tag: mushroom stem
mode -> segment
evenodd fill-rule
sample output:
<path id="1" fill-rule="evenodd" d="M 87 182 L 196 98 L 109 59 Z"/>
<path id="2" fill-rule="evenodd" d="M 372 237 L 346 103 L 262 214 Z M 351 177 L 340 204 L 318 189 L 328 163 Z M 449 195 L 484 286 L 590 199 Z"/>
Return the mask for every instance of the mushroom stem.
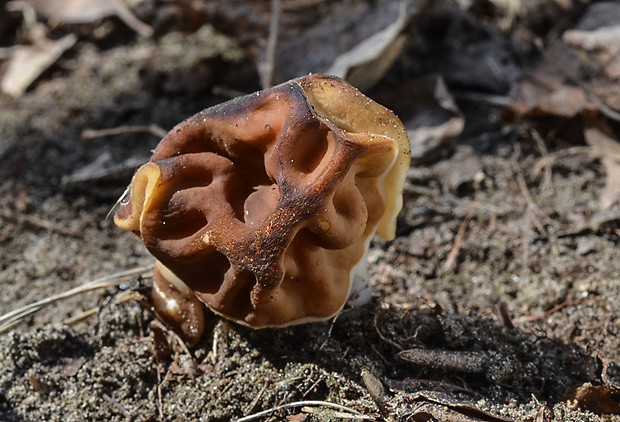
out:
<path id="1" fill-rule="evenodd" d="M 351 277 L 352 277 L 351 287 L 347 303 L 352 306 L 362 306 L 371 302 L 373 292 L 368 271 L 368 254 L 370 239 L 369 237 L 366 243 L 364 256 L 355 266 L 352 271 Z"/>
<path id="2" fill-rule="evenodd" d="M 149 294 L 149 299 L 158 317 L 170 326 L 190 347 L 196 344 L 201 337 L 205 327 L 204 306 L 197 298 L 192 290 L 181 280 L 160 262 L 157 260 L 153 272 L 153 286 Z"/>

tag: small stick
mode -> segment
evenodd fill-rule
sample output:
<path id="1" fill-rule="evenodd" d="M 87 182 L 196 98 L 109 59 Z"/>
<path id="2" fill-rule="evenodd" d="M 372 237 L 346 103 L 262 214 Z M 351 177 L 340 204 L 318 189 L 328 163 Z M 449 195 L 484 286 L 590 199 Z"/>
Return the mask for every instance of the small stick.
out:
<path id="1" fill-rule="evenodd" d="M 63 323 L 70 326 L 82 321 L 92 316 L 97 314 L 100 310 L 100 307 L 96 307 L 89 309 L 77 315 L 67 319 L 63 321 Z"/>
<path id="2" fill-rule="evenodd" d="M 28 215 L 14 215 L 0 210 L 0 218 L 11 222 L 20 225 L 28 225 L 37 228 L 39 228 L 58 233 L 67 237 L 80 238 L 83 236 L 79 233 L 62 228 L 55 225 L 50 222 Z"/>
<path id="3" fill-rule="evenodd" d="M 470 351 L 456 351 L 425 349 L 413 349 L 401 351 L 397 354 L 400 358 L 415 365 L 446 372 L 481 373 L 485 372 L 488 368 L 489 364 L 489 356 L 483 353 Z"/>
<path id="4" fill-rule="evenodd" d="M 158 411 L 159 416 L 161 421 L 165 420 L 163 409 L 162 390 L 162 385 L 165 380 L 165 378 L 162 382 L 161 375 L 161 367 L 159 363 L 157 366 L 157 376 L 158 380 L 157 387 L 157 404 L 156 404 Z"/>
<path id="5" fill-rule="evenodd" d="M 269 88 L 272 83 L 276 49 L 278 34 L 278 30 L 281 12 L 281 0 L 272 0 L 271 5 L 272 10 L 269 31 L 264 60 L 261 67 L 262 85 L 264 89 Z"/>
<path id="6" fill-rule="evenodd" d="M 390 414 L 386 401 L 387 397 L 385 392 L 385 388 L 379 378 L 378 378 L 368 370 L 364 368 L 361 373 L 363 384 L 378 408 L 382 416 L 388 421 L 393 422 L 393 419 Z"/>
<path id="7" fill-rule="evenodd" d="M 331 408 L 355 415 L 356 418 L 370 420 L 375 419 L 345 406 L 329 402 L 321 401 L 315 401 L 311 400 L 309 401 L 297 401 L 277 406 L 257 413 L 233 420 L 233 422 L 246 422 L 256 420 L 268 415 L 277 411 L 294 407 L 305 406 L 322 406 Z"/>
<path id="8" fill-rule="evenodd" d="M 125 125 L 116 127 L 97 130 L 93 129 L 86 129 L 82 131 L 81 138 L 85 140 L 95 139 L 100 137 L 115 136 L 127 133 L 149 133 L 159 138 L 163 138 L 166 134 L 166 130 L 154 124 L 149 125 Z"/>
<path id="9" fill-rule="evenodd" d="M 543 157 L 543 159 L 546 164 L 542 170 L 544 171 L 543 178 L 543 183 L 542 188 L 544 192 L 548 192 L 551 186 L 552 180 L 552 168 L 551 166 L 552 162 L 545 144 L 539 132 L 533 129 L 531 132 L 531 134 L 537 145 Z"/>
<path id="10" fill-rule="evenodd" d="M 501 300 L 499 304 L 496 309 L 496 313 L 498 318 L 502 323 L 503 326 L 511 330 L 515 328 L 514 324 L 510 315 L 510 310 L 507 302 Z"/>
<path id="11" fill-rule="evenodd" d="M 474 214 L 470 211 L 466 216 L 463 221 L 458 231 L 452 248 L 445 262 L 444 267 L 445 270 L 451 270 L 454 266 L 460 250 L 463 244 L 465 234 L 467 225 L 472 218 Z"/>
<path id="12" fill-rule="evenodd" d="M 253 411 L 258 401 L 262 396 L 266 390 L 269 385 L 269 381 L 266 381 L 262 388 L 260 390 L 257 394 L 252 400 L 244 412 L 245 413 L 249 413 L 247 412 Z"/>
<path id="13" fill-rule="evenodd" d="M 134 420 L 134 419 L 130 413 L 117 401 L 105 393 L 103 393 L 102 397 L 108 402 L 112 405 L 123 414 L 124 417 L 129 420 Z"/>
<path id="14" fill-rule="evenodd" d="M 535 320 L 541 319 L 552 314 L 565 307 L 572 304 L 572 300 L 569 299 L 540 314 L 528 316 L 519 317 L 513 320 L 515 323 L 528 322 L 537 321 Z"/>
<path id="15" fill-rule="evenodd" d="M 145 37 L 151 37 L 154 31 L 151 27 L 137 18 L 133 13 L 127 4 L 125 0 L 113 0 L 113 3 L 116 9 L 116 13 L 119 18 L 128 26 L 135 31 L 141 35 Z"/>

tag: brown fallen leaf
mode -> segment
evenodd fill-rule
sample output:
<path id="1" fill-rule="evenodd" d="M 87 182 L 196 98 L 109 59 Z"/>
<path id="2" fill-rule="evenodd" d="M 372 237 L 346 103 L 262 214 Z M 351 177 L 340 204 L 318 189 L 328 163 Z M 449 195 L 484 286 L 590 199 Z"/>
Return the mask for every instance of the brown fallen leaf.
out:
<path id="1" fill-rule="evenodd" d="M 527 74 L 519 81 L 515 85 L 513 89 L 516 101 L 506 112 L 508 120 L 520 120 L 526 118 L 556 117 L 569 119 L 579 115 L 585 111 L 596 111 L 596 107 L 590 100 L 582 87 L 574 85 L 571 81 L 585 79 L 585 72 L 575 54 L 562 43 L 557 43 L 547 48 L 537 67 Z"/>
<path id="2" fill-rule="evenodd" d="M 287 422 L 304 422 L 308 420 L 310 416 L 308 414 L 304 413 L 297 413 L 299 414 L 289 415 L 286 417 Z"/>
<path id="3" fill-rule="evenodd" d="M 33 45 L 16 46 L 14 55 L 10 59 L 9 64 L 0 84 L 0 90 L 4 93 L 16 98 L 22 96 L 27 89 L 41 74 L 45 70 L 59 59 L 62 54 L 73 46 L 77 40 L 76 36 L 72 34 L 67 35 L 54 42 L 46 37 L 46 29 L 42 26 L 35 26 L 32 30 L 31 35 L 34 41 Z"/>
<path id="4" fill-rule="evenodd" d="M 65 357 L 60 359 L 59 362 L 61 366 L 61 374 L 65 377 L 72 377 L 76 375 L 81 367 L 82 367 L 87 360 L 86 357 L 81 357 L 73 358 Z"/>
<path id="5" fill-rule="evenodd" d="M 518 82 L 513 90 L 517 101 L 509 110 L 508 116 L 516 119 L 531 117 L 549 117 L 572 118 L 586 113 L 597 112 L 613 120 L 620 120 L 620 87 L 617 82 L 620 78 L 620 26 L 618 22 L 620 15 L 620 3 L 607 1 L 592 3 L 576 25 L 565 31 L 560 40 L 547 47 L 538 65 Z"/>
<path id="6" fill-rule="evenodd" d="M 569 404 L 573 404 L 579 408 L 585 410 L 601 415 L 616 415 L 620 414 L 620 397 L 612 395 L 610 389 L 604 386 L 595 386 L 588 382 L 575 389 L 570 389 L 566 394 L 564 398 Z"/>

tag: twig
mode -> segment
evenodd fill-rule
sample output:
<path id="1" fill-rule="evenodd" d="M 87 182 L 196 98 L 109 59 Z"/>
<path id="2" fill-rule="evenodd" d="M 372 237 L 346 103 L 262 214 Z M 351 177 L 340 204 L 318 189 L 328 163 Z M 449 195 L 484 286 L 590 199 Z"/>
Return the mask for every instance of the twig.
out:
<path id="1" fill-rule="evenodd" d="M 504 327 L 511 330 L 515 328 L 514 324 L 510 315 L 510 311 L 509 306 L 505 301 L 501 300 L 496 308 L 496 314 L 498 318 Z"/>
<path id="2" fill-rule="evenodd" d="M 258 401 L 262 396 L 266 390 L 269 385 L 269 381 L 267 379 L 264 384 L 263 386 L 257 394 L 252 400 L 248 406 L 245 410 L 244 413 L 249 413 L 247 412 L 253 411 Z"/>
<path id="3" fill-rule="evenodd" d="M 383 341 L 384 341 L 393 347 L 400 351 L 404 348 L 399 344 L 393 341 L 387 337 L 381 332 L 379 328 L 379 324 L 377 323 L 379 315 L 379 313 L 376 313 L 374 319 L 374 327 L 376 332 Z"/>
<path id="4" fill-rule="evenodd" d="M 452 248 L 445 262 L 444 269 L 449 270 L 453 269 L 460 250 L 463 244 L 463 242 L 467 225 L 472 218 L 474 214 L 470 211 L 465 217 L 458 231 Z"/>
<path id="5" fill-rule="evenodd" d="M 364 386 L 379 410 L 382 416 L 389 422 L 394 422 L 394 421 L 387 406 L 386 399 L 385 389 L 380 379 L 378 378 L 368 370 L 365 367 L 361 372 L 361 376 Z"/>
<path id="6" fill-rule="evenodd" d="M 126 419 L 130 420 L 134 420 L 134 419 L 130 413 L 117 401 L 105 393 L 103 393 L 102 397 L 109 403 L 115 407 Z"/>
<path id="7" fill-rule="evenodd" d="M 302 394 L 302 398 L 303 396 L 305 398 L 311 391 L 315 389 L 320 382 L 324 380 L 323 376 L 321 375 L 319 375 L 317 380 Z"/>
<path id="8" fill-rule="evenodd" d="M 153 29 L 148 25 L 138 19 L 133 13 L 127 4 L 125 0 L 113 0 L 114 5 L 116 9 L 116 13 L 119 18 L 128 26 L 135 31 L 141 35 L 147 37 L 151 37 L 153 34 Z"/>
<path id="9" fill-rule="evenodd" d="M 92 316 L 97 314 L 100 310 L 100 307 L 93 307 L 77 315 L 67 319 L 63 321 L 63 324 L 69 325 L 70 326 L 82 321 Z"/>
<path id="10" fill-rule="evenodd" d="M 42 220 L 33 216 L 27 215 L 15 215 L 8 213 L 4 211 L 0 211 L 0 218 L 11 222 L 15 224 L 22 225 L 28 225 L 32 227 L 44 229 L 53 232 L 55 232 L 68 237 L 81 238 L 82 236 L 81 234 L 76 232 L 59 227 L 46 220 Z"/>
<path id="11" fill-rule="evenodd" d="M 273 74 L 278 33 L 279 22 L 282 8 L 281 5 L 281 0 L 272 0 L 271 5 L 271 15 L 269 31 L 264 60 L 261 64 L 261 73 L 262 85 L 264 89 L 268 88 L 271 86 L 273 79 Z"/>
<path id="12" fill-rule="evenodd" d="M 152 267 L 138 267 L 133 269 L 121 272 L 92 281 L 76 287 L 60 294 L 54 295 L 22 307 L 0 316 L 0 333 L 4 332 L 24 318 L 60 300 L 98 289 L 117 286 L 131 279 L 133 275 L 143 273 L 152 269 Z"/>
<path id="13" fill-rule="evenodd" d="M 236 384 L 236 380 L 232 379 L 219 393 L 217 396 L 216 400 L 215 400 L 212 405 L 216 409 L 223 397 L 225 397 L 225 393 L 234 385 Z"/>
<path id="14" fill-rule="evenodd" d="M 572 304 L 572 300 L 569 299 L 542 313 L 535 315 L 519 317 L 514 319 L 513 322 L 517 324 L 524 322 L 530 322 L 538 320 L 550 315 L 567 306 Z"/>
<path id="15" fill-rule="evenodd" d="M 95 139 L 100 137 L 113 136 L 128 133 L 149 133 L 159 138 L 163 138 L 167 134 L 166 130 L 154 124 L 148 125 L 125 125 L 116 127 L 97 130 L 93 129 L 86 129 L 82 131 L 81 138 L 85 140 Z"/>
<path id="16" fill-rule="evenodd" d="M 363 414 L 345 406 L 329 402 L 321 401 L 311 401 L 298 401 L 285 404 L 274 407 L 257 413 L 233 420 L 233 422 L 246 422 L 258 419 L 280 410 L 302 406 L 322 406 L 327 407 L 349 413 L 353 415 L 358 419 L 372 420 L 374 418 Z"/>
<path id="17" fill-rule="evenodd" d="M 537 130 L 534 129 L 530 132 L 537 145 L 543 157 L 545 164 L 541 171 L 544 171 L 543 176 L 543 183 L 542 188 L 543 192 L 547 192 L 551 186 L 552 178 L 552 168 L 551 164 L 552 162 L 545 144 L 541 136 Z"/>
<path id="18" fill-rule="evenodd" d="M 589 146 L 578 146 L 576 147 L 572 147 L 566 148 L 550 153 L 543 157 L 538 160 L 534 167 L 534 174 L 538 174 L 545 168 L 552 165 L 552 164 L 560 159 L 573 155 L 578 155 L 582 154 L 591 155 L 594 159 L 598 155 L 593 147 Z"/>
<path id="19" fill-rule="evenodd" d="M 584 83 L 580 81 L 573 81 L 577 82 L 578 86 L 585 91 L 587 97 L 599 110 L 603 114 L 610 119 L 620 123 L 620 113 L 608 105 L 604 100 L 600 98 Z"/>
<path id="20" fill-rule="evenodd" d="M 156 405 L 158 412 L 160 420 L 165 420 L 163 409 L 162 390 L 162 385 L 165 380 L 161 380 L 161 364 L 157 364 L 157 376 L 158 380 L 157 387 L 157 401 Z"/>
<path id="21" fill-rule="evenodd" d="M 317 409 L 309 407 L 302 407 L 301 411 L 303 413 L 316 415 L 318 417 L 322 420 L 344 419 L 349 420 L 367 420 L 371 419 L 373 420 L 376 419 L 365 415 L 360 415 L 352 414 L 347 412 L 330 410 Z"/>
<path id="22" fill-rule="evenodd" d="M 516 174 L 516 181 L 519 188 L 528 205 L 533 212 L 536 217 L 534 223 L 542 234 L 544 234 L 545 230 L 543 225 L 540 220 L 540 218 L 544 219 L 548 223 L 550 223 L 548 216 L 542 211 L 533 198 L 527 186 L 527 183 L 519 168 Z"/>
<path id="23" fill-rule="evenodd" d="M 184 340 L 173 330 L 169 328 L 159 321 L 155 319 L 151 324 L 157 325 L 158 327 L 172 337 L 180 347 L 184 353 L 188 355 L 192 362 L 194 368 L 196 365 L 195 359 Z M 193 377 L 190 373 L 190 377 L 193 378 Z"/>
<path id="24" fill-rule="evenodd" d="M 516 103 L 514 99 L 508 96 L 504 96 L 488 94 L 470 91 L 452 91 L 453 96 L 457 99 L 463 99 L 473 101 L 481 102 L 495 106 L 502 107 L 509 107 Z"/>

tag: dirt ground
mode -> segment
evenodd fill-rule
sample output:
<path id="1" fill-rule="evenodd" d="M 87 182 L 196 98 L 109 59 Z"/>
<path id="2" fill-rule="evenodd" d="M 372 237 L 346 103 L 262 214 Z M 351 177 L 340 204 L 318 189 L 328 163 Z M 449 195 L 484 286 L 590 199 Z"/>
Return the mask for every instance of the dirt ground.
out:
<path id="1" fill-rule="evenodd" d="M 281 329 L 251 330 L 212 316 L 202 341 L 189 351 L 154 324 L 154 314 L 126 296 L 139 280 L 130 278 L 123 285 L 64 299 L 0 334 L 0 421 L 205 421 L 254 420 L 323 421 L 358 420 L 429 421 L 620 421 L 618 386 L 620 382 L 620 206 L 601 207 L 600 197 L 606 186 L 606 168 L 581 139 L 575 143 L 538 131 L 527 122 L 505 122 L 505 106 L 466 94 L 454 96 L 464 115 L 465 130 L 410 168 L 396 240 L 371 244 L 369 267 L 375 294 L 370 306 L 344 310 L 335 320 Z M 83 283 L 153 263 L 139 238 L 116 228 L 107 214 L 125 188 L 136 166 L 147 160 L 159 137 L 143 128 L 152 125 L 167 130 L 194 113 L 230 98 L 236 92 L 249 93 L 261 87 L 255 67 L 235 39 L 207 25 L 189 35 L 171 32 L 156 40 L 135 36 L 117 20 L 112 20 L 114 39 L 82 40 L 18 99 L 0 94 L 0 315 Z M 378 99 L 403 76 L 395 71 L 369 93 Z M 122 127 L 111 136 L 83 137 L 83 131 Z M 74 318 L 94 308 L 90 317 Z"/>

